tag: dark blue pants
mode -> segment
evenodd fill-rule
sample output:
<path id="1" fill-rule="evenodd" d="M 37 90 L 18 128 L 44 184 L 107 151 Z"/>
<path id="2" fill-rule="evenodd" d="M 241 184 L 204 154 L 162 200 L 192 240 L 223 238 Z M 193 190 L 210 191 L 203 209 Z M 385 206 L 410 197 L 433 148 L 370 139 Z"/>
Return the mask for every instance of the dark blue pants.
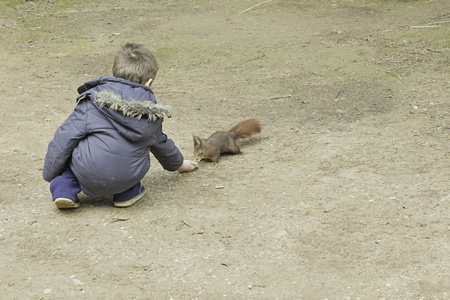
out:
<path id="1" fill-rule="evenodd" d="M 67 198 L 77 202 L 78 200 L 77 194 L 81 192 L 81 188 L 75 176 L 71 170 L 69 166 L 67 166 L 61 175 L 54 178 L 50 184 L 50 189 L 52 196 L 53 201 L 57 198 Z M 141 186 L 141 181 L 136 184 L 129 189 L 121 193 L 113 195 L 114 201 L 126 201 L 134 197 L 139 194 Z"/>
<path id="2" fill-rule="evenodd" d="M 50 184 L 50 189 L 52 196 L 53 202 L 57 198 L 67 198 L 72 200 L 76 202 L 78 201 L 77 195 L 81 190 L 79 183 L 68 165 L 64 170 L 62 174 L 53 179 Z"/>

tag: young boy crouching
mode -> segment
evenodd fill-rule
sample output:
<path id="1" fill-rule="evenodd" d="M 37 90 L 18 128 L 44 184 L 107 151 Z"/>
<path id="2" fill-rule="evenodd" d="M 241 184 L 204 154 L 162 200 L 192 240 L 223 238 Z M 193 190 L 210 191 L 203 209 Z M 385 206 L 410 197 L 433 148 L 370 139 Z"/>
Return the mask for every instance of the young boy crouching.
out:
<path id="1" fill-rule="evenodd" d="M 149 150 L 166 170 L 184 172 L 195 170 L 199 166 L 196 162 L 185 160 L 173 141 L 162 131 L 162 124 L 164 117 L 170 117 L 168 107 L 158 104 L 150 87 L 155 78 L 158 68 L 155 55 L 142 45 L 126 43 L 116 55 L 113 66 L 113 76 L 100 77 L 85 83 L 78 88 L 79 95 L 75 109 L 67 119 L 57 130 L 52 141 L 49 143 L 43 170 L 43 178 L 50 183 L 51 195 L 58 209 L 79 207 L 78 193 L 82 191 L 86 194 L 96 197 L 112 196 L 116 207 L 129 207 L 144 196 L 146 191 L 141 181 L 150 168 Z"/>

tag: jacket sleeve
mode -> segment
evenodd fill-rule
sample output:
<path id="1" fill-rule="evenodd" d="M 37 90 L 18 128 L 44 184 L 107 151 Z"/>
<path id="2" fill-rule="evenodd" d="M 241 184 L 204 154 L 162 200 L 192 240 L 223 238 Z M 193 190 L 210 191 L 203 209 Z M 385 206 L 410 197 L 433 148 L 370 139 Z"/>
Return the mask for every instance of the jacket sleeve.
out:
<path id="1" fill-rule="evenodd" d="M 86 116 L 87 116 L 86 109 L 86 101 L 81 101 L 76 107 L 74 111 L 58 129 L 55 133 L 53 140 L 49 143 L 43 170 L 43 179 L 49 182 L 62 173 L 70 158 L 73 150 L 78 144 L 81 139 L 87 135 Z"/>
<path id="2" fill-rule="evenodd" d="M 149 148 L 150 150 L 155 157 L 163 167 L 166 170 L 171 171 L 175 171 L 181 167 L 183 163 L 184 157 L 171 139 L 168 139 L 166 134 L 162 132 L 162 127 L 160 126 L 157 133 L 156 132 L 157 138 L 157 143 Z"/>

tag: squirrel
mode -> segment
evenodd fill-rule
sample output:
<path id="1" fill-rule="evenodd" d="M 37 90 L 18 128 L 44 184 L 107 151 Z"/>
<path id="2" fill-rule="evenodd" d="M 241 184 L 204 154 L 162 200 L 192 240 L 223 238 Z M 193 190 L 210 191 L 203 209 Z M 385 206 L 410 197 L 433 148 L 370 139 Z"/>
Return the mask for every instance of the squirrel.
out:
<path id="1" fill-rule="evenodd" d="M 257 133 L 261 132 L 261 124 L 259 120 L 255 119 L 247 119 L 235 125 L 228 131 L 216 131 L 211 136 L 204 140 L 197 136 L 193 136 L 194 142 L 194 161 L 198 162 L 203 159 L 208 159 L 212 161 L 213 165 L 216 165 L 219 160 L 220 154 L 224 153 L 243 154 L 240 150 L 239 146 L 236 144 L 236 140 L 240 138 L 245 138 Z"/>

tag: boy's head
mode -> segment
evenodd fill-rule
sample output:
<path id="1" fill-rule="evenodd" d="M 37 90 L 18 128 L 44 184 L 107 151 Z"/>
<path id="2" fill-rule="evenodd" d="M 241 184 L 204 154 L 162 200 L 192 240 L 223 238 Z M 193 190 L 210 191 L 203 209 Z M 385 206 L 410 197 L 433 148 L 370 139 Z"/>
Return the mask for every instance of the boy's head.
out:
<path id="1" fill-rule="evenodd" d="M 148 83 L 149 79 L 154 80 L 158 70 L 158 66 L 155 55 L 149 50 L 142 45 L 131 43 L 126 43 L 116 55 L 113 66 L 113 76 L 125 79 L 126 80 L 142 84 Z"/>

